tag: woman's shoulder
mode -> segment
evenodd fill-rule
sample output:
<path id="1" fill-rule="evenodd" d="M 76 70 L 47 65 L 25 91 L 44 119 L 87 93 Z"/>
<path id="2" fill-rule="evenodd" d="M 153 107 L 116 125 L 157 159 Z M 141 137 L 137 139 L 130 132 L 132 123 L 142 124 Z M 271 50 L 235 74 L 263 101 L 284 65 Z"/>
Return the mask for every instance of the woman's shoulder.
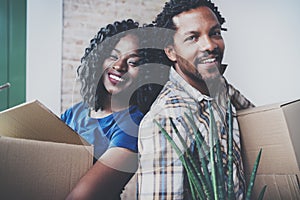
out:
<path id="1" fill-rule="evenodd" d="M 144 115 L 140 110 L 138 106 L 134 105 L 133 105 L 128 108 L 121 111 L 117 112 L 113 114 L 113 119 L 118 122 L 128 123 L 128 121 L 132 121 L 139 126 L 140 122 L 144 116 Z"/>
<path id="2" fill-rule="evenodd" d="M 77 118 L 81 116 L 86 116 L 88 114 L 89 110 L 89 109 L 88 105 L 83 102 L 81 102 L 74 104 L 74 105 L 67 109 L 65 111 L 61 116 L 61 119 L 65 121 L 67 121 L 68 118 Z"/>

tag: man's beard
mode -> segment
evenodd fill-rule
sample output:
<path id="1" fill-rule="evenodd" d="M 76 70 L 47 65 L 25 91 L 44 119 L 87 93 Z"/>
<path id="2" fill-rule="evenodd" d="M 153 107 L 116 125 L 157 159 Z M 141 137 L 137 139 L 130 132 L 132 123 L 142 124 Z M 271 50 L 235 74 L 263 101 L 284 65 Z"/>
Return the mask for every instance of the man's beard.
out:
<path id="1" fill-rule="evenodd" d="M 201 74 L 201 69 L 200 70 L 197 66 L 200 64 L 198 59 L 195 60 L 193 64 L 180 56 L 177 55 L 177 64 L 181 70 L 183 72 L 187 75 L 194 80 L 198 82 L 210 82 L 215 80 L 213 79 L 219 79 L 222 75 L 220 72 L 220 64 L 216 65 L 215 68 L 207 69 L 202 70 L 204 72 L 206 72 L 206 74 Z M 192 71 L 187 69 L 195 69 Z"/>
<path id="2" fill-rule="evenodd" d="M 220 71 L 220 64 L 216 65 L 215 68 L 210 69 L 206 69 L 206 74 L 202 75 L 199 71 L 201 71 L 202 70 L 197 68 L 197 65 L 199 65 L 199 61 L 195 60 L 194 64 L 187 61 L 187 60 L 179 56 L 177 56 L 177 64 L 181 71 L 191 79 L 195 81 L 193 82 L 199 83 L 199 85 L 203 85 L 204 86 L 208 89 L 210 98 L 211 97 L 213 97 L 217 96 L 220 91 L 224 88 L 222 78 L 223 77 Z M 194 69 L 193 71 L 190 69 Z"/>

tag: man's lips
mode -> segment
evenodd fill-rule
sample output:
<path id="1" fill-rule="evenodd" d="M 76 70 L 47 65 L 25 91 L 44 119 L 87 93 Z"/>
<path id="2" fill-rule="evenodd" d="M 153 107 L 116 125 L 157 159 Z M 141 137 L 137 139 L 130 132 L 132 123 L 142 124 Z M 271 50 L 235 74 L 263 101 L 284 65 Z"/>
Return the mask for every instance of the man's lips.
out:
<path id="1" fill-rule="evenodd" d="M 197 63 L 198 64 L 205 64 L 214 63 L 218 61 L 217 58 L 218 57 L 214 57 L 210 58 L 203 58 L 198 60 Z"/>
<path id="2" fill-rule="evenodd" d="M 219 68 L 219 61 L 218 56 L 214 56 L 216 57 L 203 57 L 196 59 L 195 63 L 195 67 L 200 68 L 203 70 L 207 70 L 210 73 L 215 72 L 215 70 Z"/>

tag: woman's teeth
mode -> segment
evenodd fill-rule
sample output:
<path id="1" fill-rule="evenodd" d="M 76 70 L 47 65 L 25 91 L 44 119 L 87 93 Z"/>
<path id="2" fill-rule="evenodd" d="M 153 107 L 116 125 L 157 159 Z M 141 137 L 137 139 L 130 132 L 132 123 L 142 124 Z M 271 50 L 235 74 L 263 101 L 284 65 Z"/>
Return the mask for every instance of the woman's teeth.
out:
<path id="1" fill-rule="evenodd" d="M 109 77 L 115 80 L 120 82 L 124 81 L 124 79 L 118 76 L 111 74 L 109 74 Z"/>

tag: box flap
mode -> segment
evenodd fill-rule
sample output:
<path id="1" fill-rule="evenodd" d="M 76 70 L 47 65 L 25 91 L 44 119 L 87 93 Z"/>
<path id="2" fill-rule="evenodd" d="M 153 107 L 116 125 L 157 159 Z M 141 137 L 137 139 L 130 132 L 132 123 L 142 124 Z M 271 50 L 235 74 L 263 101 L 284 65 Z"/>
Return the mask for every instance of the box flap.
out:
<path id="1" fill-rule="evenodd" d="M 22 139 L 7 137 L 0 137 L 0 199 L 41 199 L 45 200 L 60 199 L 65 199 L 66 196 L 85 173 L 92 167 L 93 159 L 93 147 L 89 146 L 68 144 Z"/>
<path id="2" fill-rule="evenodd" d="M 267 188 L 264 196 L 264 200 L 285 199 L 300 199 L 300 188 L 298 176 L 295 174 L 282 175 L 278 175 L 272 174 L 274 175 L 257 175 L 255 181 L 253 192 L 251 199 L 258 199 L 259 194 L 262 188 L 267 184 Z M 249 177 L 246 178 L 249 179 Z"/>
<path id="3" fill-rule="evenodd" d="M 35 101 L 25 103 L 6 110 L 1 112 L 0 113 L 0 136 L 5 136 L 17 138 L 21 138 L 35 140 L 56 142 L 63 143 L 83 145 L 89 145 L 88 143 L 67 125 L 57 116 L 48 109 L 41 103 L 37 100 L 33 100 Z"/>
<path id="4" fill-rule="evenodd" d="M 295 173 L 299 172 L 299 169 L 294 151 L 294 149 L 289 133 L 288 126 L 286 123 L 285 117 L 281 108 L 275 109 L 264 112 L 253 113 L 248 115 L 239 116 L 238 119 L 240 127 L 241 135 L 242 150 L 244 155 L 243 158 L 245 170 L 246 175 L 250 173 L 254 164 L 257 155 L 260 148 L 262 148 L 262 155 L 259 166 L 258 170 L 258 174 L 291 173 L 291 172 Z"/>
<path id="5" fill-rule="evenodd" d="M 300 102 L 300 99 L 296 99 L 298 100 L 289 101 L 281 104 L 281 108 L 282 107 L 292 104 L 299 102 Z"/>
<path id="6" fill-rule="evenodd" d="M 237 111 L 237 115 L 240 116 L 249 114 L 254 113 L 260 112 L 264 112 L 268 110 L 271 110 L 280 108 L 289 104 L 291 104 L 295 102 L 300 101 L 300 99 L 296 100 L 290 101 L 285 101 L 277 103 L 265 105 L 259 106 L 253 108 L 245 109 Z"/>
<path id="7" fill-rule="evenodd" d="M 298 168 L 299 170 L 300 168 L 300 131 L 299 126 L 300 120 L 299 115 L 300 117 L 300 101 L 293 101 L 295 102 L 285 105 L 282 107 L 288 129 L 289 134 L 291 139 L 291 142 L 293 146 L 295 155 L 297 160 Z"/>

